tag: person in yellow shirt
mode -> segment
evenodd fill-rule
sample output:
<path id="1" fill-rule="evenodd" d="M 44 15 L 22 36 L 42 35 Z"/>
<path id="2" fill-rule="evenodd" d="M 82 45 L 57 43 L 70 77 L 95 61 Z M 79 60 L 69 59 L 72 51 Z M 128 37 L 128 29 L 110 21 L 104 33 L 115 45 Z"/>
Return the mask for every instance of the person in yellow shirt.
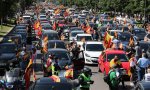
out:
<path id="1" fill-rule="evenodd" d="M 121 67 L 121 63 L 119 59 L 118 60 L 118 56 L 115 56 L 110 62 L 110 68 L 114 68 L 113 67 L 117 68 Z"/>

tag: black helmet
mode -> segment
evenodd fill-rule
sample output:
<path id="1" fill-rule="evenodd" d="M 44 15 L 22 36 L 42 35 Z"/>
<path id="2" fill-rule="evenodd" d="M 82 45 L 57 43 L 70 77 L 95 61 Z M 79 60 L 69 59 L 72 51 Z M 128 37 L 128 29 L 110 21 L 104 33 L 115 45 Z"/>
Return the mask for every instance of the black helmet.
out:
<path id="1" fill-rule="evenodd" d="M 84 67 L 83 69 L 83 73 L 90 75 L 92 75 L 91 69 L 87 67 Z"/>

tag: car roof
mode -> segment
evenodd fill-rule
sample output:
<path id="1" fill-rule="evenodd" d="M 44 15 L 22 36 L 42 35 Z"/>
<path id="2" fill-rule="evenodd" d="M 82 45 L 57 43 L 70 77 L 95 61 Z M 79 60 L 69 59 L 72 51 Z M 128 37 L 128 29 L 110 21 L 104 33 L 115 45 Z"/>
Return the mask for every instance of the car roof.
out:
<path id="1" fill-rule="evenodd" d="M 64 44 L 64 41 L 60 40 L 50 40 L 47 42 L 63 42 Z"/>
<path id="2" fill-rule="evenodd" d="M 43 30 L 44 33 L 58 33 L 56 31 L 52 30 Z"/>
<path id="3" fill-rule="evenodd" d="M 47 50 L 50 52 L 57 51 L 67 52 L 67 50 L 66 49 L 58 48 L 52 48 Z"/>
<path id="4" fill-rule="evenodd" d="M 85 32 L 80 30 L 77 30 L 73 31 L 69 31 L 72 33 L 79 32 L 83 32 L 83 33 Z"/>
<path id="5" fill-rule="evenodd" d="M 138 84 L 141 84 L 143 88 L 147 90 L 148 89 L 150 89 L 150 81 L 142 81 Z"/>
<path id="6" fill-rule="evenodd" d="M 122 50 L 117 50 L 111 49 L 107 49 L 106 48 L 105 53 L 110 54 L 124 54 L 126 53 Z"/>
<path id="7" fill-rule="evenodd" d="M 77 34 L 77 36 L 91 36 L 91 34 Z"/>
<path id="8" fill-rule="evenodd" d="M 45 84 L 56 83 L 56 84 L 59 83 L 67 83 L 67 79 L 63 77 L 58 77 L 60 78 L 60 82 L 57 82 L 57 83 L 53 81 L 53 79 L 48 77 L 43 77 L 36 81 L 36 84 Z"/>
<path id="9" fill-rule="evenodd" d="M 102 42 L 92 41 L 87 41 L 89 42 L 85 42 L 85 44 L 104 44 Z"/>
<path id="10" fill-rule="evenodd" d="M 0 42 L 0 45 L 15 45 L 16 47 L 16 44 L 12 43 L 4 42 Z"/>

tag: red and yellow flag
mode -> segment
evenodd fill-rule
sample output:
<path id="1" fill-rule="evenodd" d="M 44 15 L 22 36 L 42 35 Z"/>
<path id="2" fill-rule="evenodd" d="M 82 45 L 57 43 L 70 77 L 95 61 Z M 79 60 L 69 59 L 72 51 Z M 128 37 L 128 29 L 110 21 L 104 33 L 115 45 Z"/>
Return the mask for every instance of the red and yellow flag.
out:
<path id="1" fill-rule="evenodd" d="M 58 76 L 54 75 L 53 75 L 49 78 L 52 78 L 54 82 L 60 82 L 60 78 Z"/>
<path id="2" fill-rule="evenodd" d="M 54 31 L 55 30 L 57 29 L 56 24 L 56 23 L 55 21 L 52 27 Z"/>
<path id="3" fill-rule="evenodd" d="M 104 40 L 103 44 L 105 48 L 110 48 L 111 46 L 112 36 L 107 32 L 105 32 L 104 39 L 102 40 Z"/>
<path id="4" fill-rule="evenodd" d="M 31 62 L 29 62 L 27 67 L 25 71 L 24 78 L 25 80 L 26 90 L 28 90 L 28 89 L 30 85 L 30 78 L 32 71 L 33 68 L 32 67 L 33 62 L 31 58 L 30 61 Z"/>
<path id="5" fill-rule="evenodd" d="M 58 8 L 54 10 L 54 12 L 55 14 L 59 14 L 60 13 L 60 9 Z"/>
<path id="6" fill-rule="evenodd" d="M 39 26 L 40 26 L 40 22 L 38 21 L 37 20 L 34 24 L 34 29 L 37 30 L 38 30 Z"/>
<path id="7" fill-rule="evenodd" d="M 91 27 L 89 26 L 88 25 L 85 29 L 85 31 L 87 34 L 91 34 Z"/>

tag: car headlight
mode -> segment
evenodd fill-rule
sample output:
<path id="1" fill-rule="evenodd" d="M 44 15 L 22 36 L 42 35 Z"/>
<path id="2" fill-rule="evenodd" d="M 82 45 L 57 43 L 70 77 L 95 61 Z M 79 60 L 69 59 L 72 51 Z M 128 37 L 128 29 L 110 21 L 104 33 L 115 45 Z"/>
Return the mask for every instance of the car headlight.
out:
<path id="1" fill-rule="evenodd" d="M 91 56 L 86 53 L 85 54 L 85 55 L 85 56 L 89 57 Z"/>
<path id="2" fill-rule="evenodd" d="M 9 89 L 12 89 L 13 87 L 14 86 L 10 83 L 6 83 L 6 87 Z"/>

